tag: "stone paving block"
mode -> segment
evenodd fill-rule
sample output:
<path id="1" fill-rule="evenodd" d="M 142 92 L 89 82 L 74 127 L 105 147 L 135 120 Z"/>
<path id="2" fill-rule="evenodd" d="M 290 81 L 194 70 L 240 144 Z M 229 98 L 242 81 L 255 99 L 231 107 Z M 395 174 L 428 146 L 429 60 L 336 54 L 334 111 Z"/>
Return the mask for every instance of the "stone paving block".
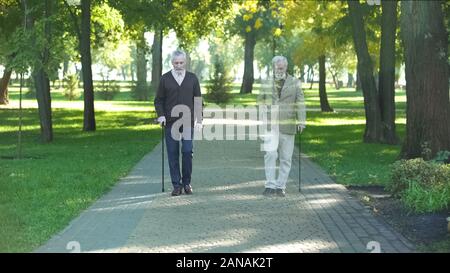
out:
<path id="1" fill-rule="evenodd" d="M 298 150 L 294 152 L 290 177 L 287 186 L 285 198 L 261 196 L 264 186 L 264 155 L 260 150 L 260 141 L 209 141 L 194 141 L 194 165 L 192 177 L 193 195 L 170 197 L 170 183 L 166 184 L 167 191 L 161 194 L 160 160 L 161 144 L 143 158 L 140 163 L 109 192 L 71 223 L 70 227 L 61 232 L 35 252 L 67 252 L 64 242 L 77 236 L 81 242 L 89 242 L 82 251 L 105 252 L 154 252 L 158 253 L 175 252 L 313 252 L 369 252 L 366 248 L 367 241 L 373 237 L 389 252 L 407 252 L 412 250 L 402 242 L 403 238 L 394 233 L 349 195 L 344 186 L 335 183 L 315 164 L 306 157 L 302 157 L 302 192 L 298 193 Z M 170 181 L 167 163 L 165 181 Z"/>

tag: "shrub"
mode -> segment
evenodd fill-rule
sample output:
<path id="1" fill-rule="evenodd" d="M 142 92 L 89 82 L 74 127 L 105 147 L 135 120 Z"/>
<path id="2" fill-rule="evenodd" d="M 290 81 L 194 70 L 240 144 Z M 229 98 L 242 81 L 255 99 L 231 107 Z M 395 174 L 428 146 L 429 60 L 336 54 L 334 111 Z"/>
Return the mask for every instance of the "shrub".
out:
<path id="1" fill-rule="evenodd" d="M 439 151 L 436 155 L 434 159 L 433 157 L 433 161 L 437 163 L 441 163 L 450 164 L 450 151 L 443 150 L 445 151 Z"/>
<path id="2" fill-rule="evenodd" d="M 63 92 L 65 97 L 70 101 L 79 97 L 80 95 L 80 93 L 78 91 L 78 78 L 76 74 L 69 74 L 71 75 L 67 75 L 65 79 L 64 78 L 65 86 L 64 90 Z"/>
<path id="3" fill-rule="evenodd" d="M 448 208 L 450 201 L 450 187 L 433 187 L 427 188 L 415 182 L 411 182 L 409 187 L 405 191 L 402 196 L 402 200 L 405 205 L 412 211 L 421 213 L 439 211 Z"/>
<path id="4" fill-rule="evenodd" d="M 113 80 L 109 80 L 111 81 L 102 81 L 101 89 L 100 91 L 96 91 L 103 100 L 113 100 L 113 99 L 120 91 L 120 86 Z"/>
<path id="5" fill-rule="evenodd" d="M 395 197 L 400 197 L 407 207 L 416 212 L 433 211 L 443 209 L 449 206 L 450 202 L 450 165 L 441 164 L 431 161 L 425 161 L 421 158 L 407 160 L 401 160 L 394 163 L 392 168 L 391 181 L 386 187 Z"/>
<path id="6" fill-rule="evenodd" d="M 222 60 L 220 60 L 218 56 L 215 56 L 214 67 L 214 73 L 212 78 L 210 79 L 208 84 L 206 85 L 207 93 L 205 96 L 205 99 L 211 102 L 218 104 L 224 104 L 228 102 L 231 98 L 231 94 L 229 92 L 231 89 L 231 81 L 228 77 L 227 73 Z"/>

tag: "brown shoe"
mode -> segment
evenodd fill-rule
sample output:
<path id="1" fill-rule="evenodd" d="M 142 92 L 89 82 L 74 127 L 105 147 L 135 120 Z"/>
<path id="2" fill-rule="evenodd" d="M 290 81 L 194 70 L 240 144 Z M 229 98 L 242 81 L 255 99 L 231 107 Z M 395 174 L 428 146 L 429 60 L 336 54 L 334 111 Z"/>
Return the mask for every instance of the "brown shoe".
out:
<path id="1" fill-rule="evenodd" d="M 171 194 L 173 196 L 178 196 L 182 194 L 182 189 L 181 187 L 178 187 L 174 188 Z"/>
<path id="2" fill-rule="evenodd" d="M 192 194 L 193 193 L 191 185 L 185 185 L 184 188 L 185 194 Z"/>

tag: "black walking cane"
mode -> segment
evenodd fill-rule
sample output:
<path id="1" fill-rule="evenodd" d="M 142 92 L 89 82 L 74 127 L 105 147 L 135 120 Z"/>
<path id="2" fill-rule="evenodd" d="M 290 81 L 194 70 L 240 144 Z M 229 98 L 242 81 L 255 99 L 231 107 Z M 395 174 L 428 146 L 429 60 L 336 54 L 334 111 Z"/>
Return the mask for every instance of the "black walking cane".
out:
<path id="1" fill-rule="evenodd" d="M 161 162 L 162 170 L 162 192 L 164 192 L 165 191 L 164 186 L 164 164 L 165 166 L 164 159 L 164 151 L 165 147 L 164 143 L 165 137 L 165 126 L 162 122 L 161 124 L 162 130 L 161 140 L 162 144 L 162 164 Z"/>
<path id="2" fill-rule="evenodd" d="M 162 177 L 161 175 L 162 181 L 162 192 L 164 192 L 165 191 L 164 186 L 164 161 L 165 137 L 165 126 L 163 123 L 159 123 L 157 119 L 154 120 L 155 124 L 159 124 L 161 127 L 162 128 L 161 133 L 161 140 L 162 146 L 161 151 L 162 149 L 161 156 L 162 160 L 161 161 L 161 165 Z"/>
<path id="3" fill-rule="evenodd" d="M 298 156 L 299 168 L 299 192 L 301 192 L 301 140 L 302 130 L 299 130 L 299 145 L 298 150 L 299 158 Z"/>

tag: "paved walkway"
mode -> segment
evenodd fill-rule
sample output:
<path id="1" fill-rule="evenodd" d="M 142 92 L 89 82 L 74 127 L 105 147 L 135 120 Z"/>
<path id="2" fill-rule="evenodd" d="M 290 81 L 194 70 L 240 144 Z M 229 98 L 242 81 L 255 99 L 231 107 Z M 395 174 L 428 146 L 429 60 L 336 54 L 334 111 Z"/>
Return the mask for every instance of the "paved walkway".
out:
<path id="1" fill-rule="evenodd" d="M 414 248 L 407 240 L 376 218 L 356 200 L 350 196 L 344 187 L 335 183 L 316 165 L 303 154 L 300 164 L 298 150 L 294 152 L 291 174 L 286 191 L 287 197 L 265 197 L 261 194 L 264 188 L 264 171 L 263 154 L 260 150 L 260 142 L 248 140 L 202 141 L 195 141 L 194 167 L 192 183 L 195 194 L 170 197 L 171 186 L 166 164 L 166 192 L 161 194 L 161 144 L 143 158 L 139 164 L 108 193 L 70 223 L 68 227 L 35 251 L 40 252 L 67 252 L 79 250 L 83 252 L 223 252 L 227 253 L 248 252 L 370 252 L 368 245 L 379 244 L 381 252 L 411 252 Z M 302 192 L 298 191 L 299 164 L 301 168 Z M 220 120 L 209 120 L 210 123 L 220 123 Z"/>

